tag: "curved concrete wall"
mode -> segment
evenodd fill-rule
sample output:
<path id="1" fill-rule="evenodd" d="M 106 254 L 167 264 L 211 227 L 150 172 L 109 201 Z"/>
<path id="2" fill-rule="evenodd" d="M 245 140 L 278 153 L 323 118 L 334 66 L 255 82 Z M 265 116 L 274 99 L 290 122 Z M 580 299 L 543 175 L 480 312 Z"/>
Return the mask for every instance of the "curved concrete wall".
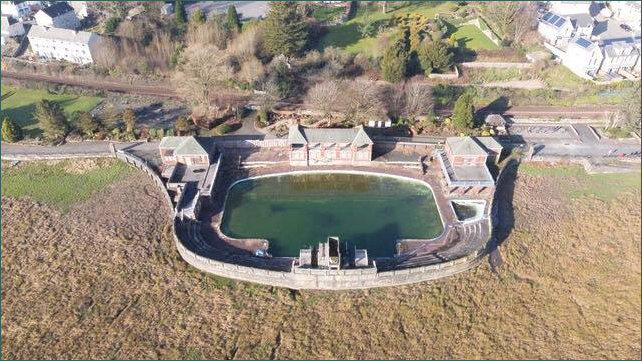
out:
<path id="1" fill-rule="evenodd" d="M 407 269 L 379 272 L 374 268 L 340 270 L 294 269 L 290 272 L 274 271 L 261 269 L 223 262 L 198 255 L 186 248 L 176 232 L 177 226 L 181 220 L 172 214 L 173 220 L 172 229 L 178 252 L 185 261 L 199 270 L 220 276 L 238 280 L 294 289 L 316 289 L 339 290 L 369 288 L 407 284 L 447 277 L 466 270 L 476 265 L 486 254 L 485 250 L 480 250 L 467 256 L 447 262 L 426 266 Z M 173 205 L 163 182 L 153 169 L 148 166 L 144 160 L 123 151 L 116 151 L 116 157 L 139 169 L 147 174 L 154 182 L 165 197 L 171 210 Z"/>

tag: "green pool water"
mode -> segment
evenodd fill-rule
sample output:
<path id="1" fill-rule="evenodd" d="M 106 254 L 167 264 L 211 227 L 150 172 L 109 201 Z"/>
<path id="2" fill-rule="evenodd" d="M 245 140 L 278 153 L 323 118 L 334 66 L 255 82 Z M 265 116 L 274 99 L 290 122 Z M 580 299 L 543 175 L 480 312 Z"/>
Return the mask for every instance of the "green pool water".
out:
<path id="1" fill-rule="evenodd" d="M 242 181 L 232 186 L 227 197 L 221 229 L 226 235 L 237 238 L 264 238 L 270 242 L 269 252 L 274 256 L 293 257 L 298 256 L 300 248 L 315 245 L 329 236 L 337 236 L 358 248 L 366 248 L 371 257 L 388 257 L 394 255 L 396 240 L 403 238 L 434 238 L 444 231 L 431 189 L 421 183 L 386 176 L 338 173 L 306 173 L 273 176 Z"/>

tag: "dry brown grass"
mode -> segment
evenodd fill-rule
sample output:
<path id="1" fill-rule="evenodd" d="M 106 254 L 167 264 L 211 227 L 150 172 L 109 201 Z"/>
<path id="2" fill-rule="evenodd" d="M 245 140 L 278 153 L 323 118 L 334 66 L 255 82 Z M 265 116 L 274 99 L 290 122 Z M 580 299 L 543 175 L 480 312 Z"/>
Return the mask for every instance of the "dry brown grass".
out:
<path id="1" fill-rule="evenodd" d="M 479 358 L 640 358 L 640 190 L 606 202 L 588 196 L 566 202 L 559 179 L 521 174 L 516 187 L 515 202 L 516 228 L 502 248 L 505 265 L 494 274 L 486 263 L 463 274 L 443 280 L 400 287 L 344 292 L 294 291 L 241 283 L 207 275 L 190 268 L 179 258 L 170 237 L 162 199 L 147 179 L 137 173 L 62 215 L 55 209 L 19 200 L 2 198 L 2 358 Z"/>

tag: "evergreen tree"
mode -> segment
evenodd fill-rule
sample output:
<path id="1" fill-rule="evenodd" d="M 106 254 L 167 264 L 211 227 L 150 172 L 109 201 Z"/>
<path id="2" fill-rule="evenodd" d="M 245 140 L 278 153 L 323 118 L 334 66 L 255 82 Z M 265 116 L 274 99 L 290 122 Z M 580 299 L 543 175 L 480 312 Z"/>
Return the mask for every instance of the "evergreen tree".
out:
<path id="1" fill-rule="evenodd" d="M 448 70 L 453 64 L 453 55 L 448 46 L 441 41 L 434 41 L 430 42 L 425 42 L 419 52 L 419 57 L 422 67 L 427 76 L 435 70 L 444 71 Z"/>
<path id="2" fill-rule="evenodd" d="M 187 21 L 187 15 L 184 6 L 183 2 L 181 0 L 177 0 L 175 3 L 174 10 L 174 23 L 179 26 L 184 25 Z"/>
<path id="3" fill-rule="evenodd" d="M 80 112 L 75 114 L 76 122 L 78 129 L 85 135 L 89 137 L 93 137 L 95 133 L 99 131 L 101 126 L 99 121 L 88 112 Z"/>
<path id="4" fill-rule="evenodd" d="M 136 116 L 134 112 L 131 108 L 128 108 L 123 111 L 123 121 L 125 124 L 126 129 L 125 127 L 126 133 L 131 136 L 134 132 L 135 126 L 137 121 Z"/>
<path id="5" fill-rule="evenodd" d="M 66 136 L 68 129 L 67 119 L 59 104 L 45 99 L 42 99 L 37 103 L 34 115 L 35 119 L 39 121 L 46 137 L 53 140 L 58 140 Z"/>
<path id="6" fill-rule="evenodd" d="M 8 117 L 3 117 L 1 124 L 1 140 L 8 142 L 14 142 L 20 140 L 22 137 L 22 132 L 20 126 L 13 121 L 13 120 Z"/>
<path id="7" fill-rule="evenodd" d="M 455 103 L 452 118 L 454 127 L 461 130 L 468 129 L 472 129 L 474 125 L 474 111 L 473 98 L 470 93 L 463 93 L 458 99 Z"/>
<path id="8" fill-rule="evenodd" d="M 181 135 L 185 135 L 190 129 L 190 124 L 187 118 L 183 116 L 179 116 L 176 121 L 175 128 L 179 133 Z"/>
<path id="9" fill-rule="evenodd" d="M 407 64 L 409 56 L 402 41 L 396 41 L 396 42 L 386 49 L 386 50 L 380 64 L 382 75 L 385 80 L 391 82 L 398 82 L 404 79 L 407 69 Z"/>
<path id="10" fill-rule="evenodd" d="M 241 31 L 241 22 L 240 22 L 238 14 L 234 5 L 230 5 L 227 10 L 226 19 L 226 25 L 227 27 L 230 31 L 240 33 Z"/>
<path id="11" fill-rule="evenodd" d="M 199 7 L 198 9 L 196 9 L 192 15 L 192 16 L 191 20 L 195 23 L 201 24 L 205 23 L 206 19 L 206 18 L 203 12 Z"/>
<path id="12" fill-rule="evenodd" d="M 296 56 L 301 54 L 307 45 L 308 37 L 308 26 L 303 17 L 298 10 L 298 3 L 286 1 L 272 1 L 269 3 L 270 9 L 266 18 L 264 36 L 265 48 L 273 55 L 283 54 L 287 56 Z"/>

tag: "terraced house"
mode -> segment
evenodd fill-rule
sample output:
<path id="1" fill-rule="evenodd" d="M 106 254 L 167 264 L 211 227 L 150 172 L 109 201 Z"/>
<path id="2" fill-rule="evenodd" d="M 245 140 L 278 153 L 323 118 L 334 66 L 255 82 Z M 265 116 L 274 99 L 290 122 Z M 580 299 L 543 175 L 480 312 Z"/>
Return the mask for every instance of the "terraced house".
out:
<path id="1" fill-rule="evenodd" d="M 289 127 L 288 141 L 290 152 L 289 154 L 290 164 L 299 166 L 318 165 L 368 165 L 372 159 L 372 153 L 373 141 L 364 130 L 362 126 L 348 129 L 306 128 L 301 126 L 293 126 Z"/>

